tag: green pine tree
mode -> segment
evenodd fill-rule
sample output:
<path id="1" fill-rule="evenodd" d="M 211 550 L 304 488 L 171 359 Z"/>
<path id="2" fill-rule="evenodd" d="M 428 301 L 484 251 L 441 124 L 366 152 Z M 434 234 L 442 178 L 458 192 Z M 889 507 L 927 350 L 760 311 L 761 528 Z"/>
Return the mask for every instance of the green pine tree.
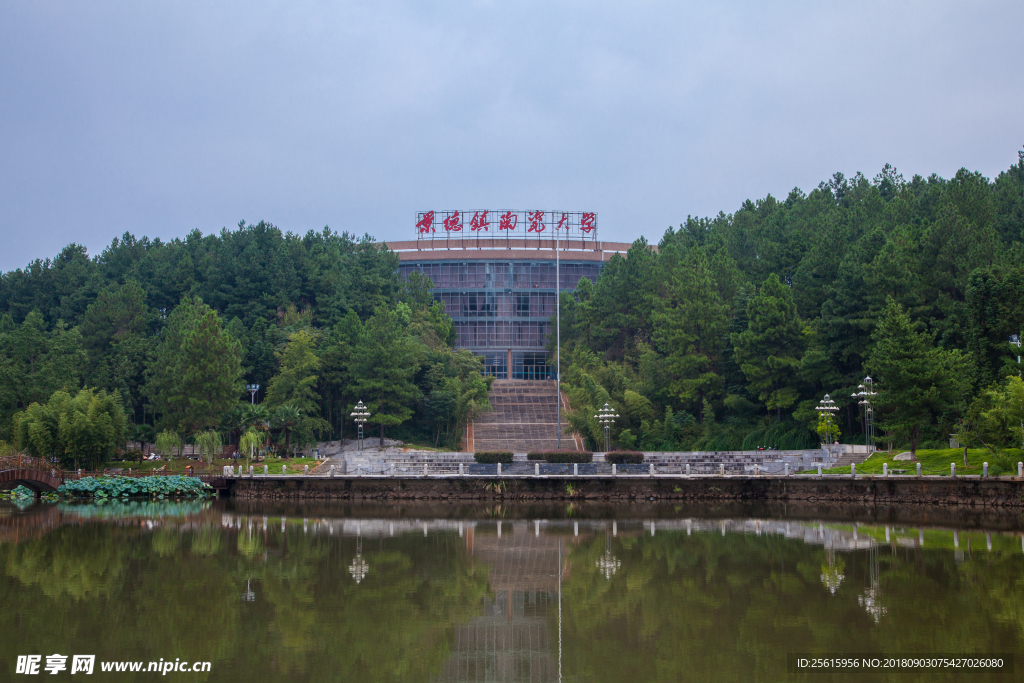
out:
<path id="1" fill-rule="evenodd" d="M 422 344 L 407 333 L 410 315 L 409 308 L 402 303 L 395 308 L 378 307 L 362 328 L 353 351 L 352 364 L 352 376 L 356 400 L 363 400 L 371 414 L 369 422 L 380 425 L 380 445 L 383 446 L 385 426 L 396 426 L 413 416 L 413 409 L 422 394 L 413 379 L 421 366 L 423 354 Z"/>
<path id="2" fill-rule="evenodd" d="M 970 385 L 970 358 L 957 350 L 946 350 L 934 347 L 927 333 L 915 331 L 909 316 L 900 304 L 890 298 L 874 333 L 875 347 L 868 362 L 868 369 L 876 380 L 879 392 L 875 401 L 880 427 L 894 437 L 906 440 L 913 458 L 922 438 L 923 430 L 935 423 L 937 417 L 960 406 Z"/>
<path id="3" fill-rule="evenodd" d="M 669 297 L 664 314 L 657 319 L 654 338 L 667 355 L 667 364 L 671 372 L 670 390 L 684 403 L 696 406 L 695 412 L 702 415 L 705 398 L 718 398 L 723 393 L 724 381 L 718 368 L 729 325 L 729 306 L 721 298 L 704 249 L 696 248 L 690 250 L 674 270 L 669 288 Z"/>
<path id="4" fill-rule="evenodd" d="M 188 434 L 219 426 L 222 416 L 237 402 L 244 389 L 241 379 L 241 350 L 239 342 L 224 331 L 218 314 L 198 298 L 185 298 L 170 315 L 150 368 L 150 378 L 145 390 L 166 427 Z"/>
<path id="5" fill-rule="evenodd" d="M 782 284 L 776 274 L 771 274 L 756 295 L 751 298 L 747 308 L 748 326 L 745 331 L 731 335 L 736 360 L 747 379 L 750 392 L 762 400 L 769 411 L 775 410 L 780 423 L 782 418 L 781 411 L 792 406 L 799 398 L 797 373 L 803 350 L 801 326 L 790 288 Z"/>
<path id="6" fill-rule="evenodd" d="M 309 329 L 303 329 L 290 335 L 288 343 L 279 354 L 280 372 L 271 379 L 266 401 L 268 408 L 272 410 L 285 406 L 298 410 L 298 416 L 288 428 L 289 438 L 293 429 L 297 433 L 300 446 L 314 441 L 316 432 L 325 431 L 329 426 L 326 420 L 321 418 L 319 410 L 319 396 L 316 390 L 320 365 L 320 360 L 315 352 L 315 340 Z M 291 439 L 286 438 L 287 443 L 286 450 L 290 447 Z"/>

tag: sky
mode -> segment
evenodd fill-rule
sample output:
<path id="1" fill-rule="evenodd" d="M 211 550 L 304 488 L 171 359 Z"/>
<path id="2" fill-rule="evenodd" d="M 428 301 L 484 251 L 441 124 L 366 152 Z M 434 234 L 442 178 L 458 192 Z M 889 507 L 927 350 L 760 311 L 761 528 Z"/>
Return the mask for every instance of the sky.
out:
<path id="1" fill-rule="evenodd" d="M 79 242 L 94 256 L 123 232 L 167 239 L 265 220 L 297 234 L 328 227 L 383 240 L 412 239 L 417 210 L 534 209 L 597 211 L 600 239 L 629 242 L 643 235 L 653 242 L 688 217 L 734 212 L 747 198 L 785 197 L 794 186 L 809 191 L 836 172 L 874 176 L 888 162 L 904 174 L 952 176 L 961 166 L 993 178 L 1015 162 L 1024 142 L 1024 6 L 1020 0 L 831 2 L 485 1 L 378 0 L 362 2 L 290 0 L 279 2 L 3 0 L 0 11 L 0 270 L 10 270 Z"/>

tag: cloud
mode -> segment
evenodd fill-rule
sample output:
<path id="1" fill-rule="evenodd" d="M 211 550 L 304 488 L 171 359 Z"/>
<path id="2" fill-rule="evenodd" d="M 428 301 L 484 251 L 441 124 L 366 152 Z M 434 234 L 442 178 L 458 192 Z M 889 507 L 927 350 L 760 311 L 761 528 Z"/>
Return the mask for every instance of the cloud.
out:
<path id="1" fill-rule="evenodd" d="M 659 238 L 664 229 L 694 215 L 733 211 L 745 199 L 811 188 L 834 172 L 874 174 L 888 161 L 905 173 L 952 175 L 961 165 L 993 176 L 1013 163 L 1024 137 L 1020 124 L 1023 5 L 1017 2 L 789 3 L 567 2 L 298 2 L 269 3 L 4 3 L 0 8 L 0 90 L 0 217 L 5 243 L 0 265 L 6 271 L 78 241 L 96 253 L 123 231 L 168 238 L 264 219 L 297 233 L 325 226 L 390 239 L 410 237 L 415 212 L 426 208 L 533 207 L 597 210 L 607 239 Z"/>

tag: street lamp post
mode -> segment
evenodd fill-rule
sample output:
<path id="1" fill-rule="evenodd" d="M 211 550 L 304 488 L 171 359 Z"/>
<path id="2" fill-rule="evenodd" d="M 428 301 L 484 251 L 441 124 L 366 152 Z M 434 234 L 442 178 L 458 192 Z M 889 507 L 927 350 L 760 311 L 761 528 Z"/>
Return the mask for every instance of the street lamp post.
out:
<path id="1" fill-rule="evenodd" d="M 870 403 L 870 399 L 878 393 L 873 390 L 873 380 L 869 375 L 864 379 L 864 383 L 858 386 L 859 391 L 850 396 L 859 399 L 858 404 L 864 407 L 865 445 L 869 446 L 873 445 L 874 433 L 873 409 Z"/>
<path id="2" fill-rule="evenodd" d="M 246 388 L 251 395 L 251 404 L 254 404 L 254 398 L 260 387 L 260 384 L 246 384 Z"/>
<path id="3" fill-rule="evenodd" d="M 619 415 L 615 413 L 610 407 L 608 403 L 605 403 L 603 408 L 599 409 L 598 414 L 593 417 L 604 427 L 605 441 L 605 452 L 610 451 L 610 429 L 615 420 Z"/>
<path id="4" fill-rule="evenodd" d="M 1021 335 L 1017 334 L 1012 334 L 1014 335 L 1010 335 L 1009 344 L 1016 347 L 1018 363 L 1018 376 L 1021 377 L 1021 356 L 1022 342 Z"/>
<path id="5" fill-rule="evenodd" d="M 837 412 L 838 408 L 833 400 L 831 399 L 829 394 L 826 394 L 816 408 L 820 418 L 824 419 L 826 427 L 825 434 L 825 445 L 829 447 L 832 443 L 832 427 L 833 413 Z M 828 447 L 829 457 L 829 463 L 831 467 L 832 453 L 832 449 Z"/>
<path id="6" fill-rule="evenodd" d="M 832 441 L 832 434 L 831 430 L 833 414 L 839 410 L 832 398 L 827 393 L 818 405 L 816 409 L 820 417 L 824 418 L 826 425 L 826 431 L 825 435 L 826 445 L 831 445 Z"/>
<path id="7" fill-rule="evenodd" d="M 556 394 L 557 430 L 557 449 L 561 451 L 561 439 L 562 435 L 561 416 L 560 363 L 560 280 L 559 237 L 558 226 L 555 226 L 555 234 L 556 238 L 555 243 L 556 269 L 555 277 L 556 301 Z"/>
<path id="8" fill-rule="evenodd" d="M 360 453 L 363 449 L 363 428 L 366 421 L 371 414 L 366 408 L 361 400 L 360 400 L 351 414 L 358 426 L 358 446 Z"/>

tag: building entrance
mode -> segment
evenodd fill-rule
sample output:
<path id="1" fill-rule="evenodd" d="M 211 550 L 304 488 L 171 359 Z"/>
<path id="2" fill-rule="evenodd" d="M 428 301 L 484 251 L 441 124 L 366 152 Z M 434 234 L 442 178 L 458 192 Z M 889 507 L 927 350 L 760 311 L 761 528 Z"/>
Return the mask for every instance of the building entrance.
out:
<path id="1" fill-rule="evenodd" d="M 483 376 L 492 376 L 498 379 L 508 379 L 508 369 L 507 352 L 503 351 L 496 351 L 494 352 L 485 352 L 480 355 L 484 362 Z"/>
<path id="2" fill-rule="evenodd" d="M 547 364 L 547 356 L 545 352 L 513 352 L 513 379 L 530 380 L 546 380 L 554 378 L 554 369 Z"/>

